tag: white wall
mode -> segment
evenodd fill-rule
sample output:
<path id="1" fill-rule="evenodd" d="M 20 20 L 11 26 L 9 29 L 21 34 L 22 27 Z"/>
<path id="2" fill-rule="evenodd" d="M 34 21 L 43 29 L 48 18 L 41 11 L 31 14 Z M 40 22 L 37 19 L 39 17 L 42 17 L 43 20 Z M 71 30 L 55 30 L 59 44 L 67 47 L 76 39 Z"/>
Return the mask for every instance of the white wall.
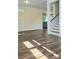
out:
<path id="1" fill-rule="evenodd" d="M 24 10 L 24 12 L 19 12 L 18 15 L 18 31 L 24 31 L 31 30 L 42 29 L 42 13 L 46 11 L 43 10 L 38 8 L 28 7 L 26 7 Z"/>

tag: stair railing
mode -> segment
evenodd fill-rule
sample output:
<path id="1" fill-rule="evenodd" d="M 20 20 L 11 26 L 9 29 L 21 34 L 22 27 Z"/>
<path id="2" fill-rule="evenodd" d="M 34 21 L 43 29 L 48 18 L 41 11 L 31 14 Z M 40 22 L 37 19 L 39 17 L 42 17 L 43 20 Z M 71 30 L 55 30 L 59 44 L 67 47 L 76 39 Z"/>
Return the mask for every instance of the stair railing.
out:
<path id="1" fill-rule="evenodd" d="M 59 14 L 59 12 L 57 15 L 53 17 L 53 18 L 50 22 L 54 20 Z"/>

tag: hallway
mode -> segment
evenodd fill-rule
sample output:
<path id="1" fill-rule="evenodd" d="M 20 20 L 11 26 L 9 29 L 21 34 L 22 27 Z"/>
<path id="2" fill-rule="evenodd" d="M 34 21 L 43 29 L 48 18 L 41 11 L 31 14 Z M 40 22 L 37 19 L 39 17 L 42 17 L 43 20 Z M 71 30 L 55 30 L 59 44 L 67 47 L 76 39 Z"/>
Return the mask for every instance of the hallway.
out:
<path id="1" fill-rule="evenodd" d="M 29 31 L 19 32 L 18 35 L 18 58 L 21 59 L 61 59 L 60 56 L 61 50 L 60 45 L 61 47 L 60 43 L 60 40 L 58 36 L 48 35 L 47 34 L 45 30 L 44 31 L 40 30 L 32 30 L 34 31 Z"/>

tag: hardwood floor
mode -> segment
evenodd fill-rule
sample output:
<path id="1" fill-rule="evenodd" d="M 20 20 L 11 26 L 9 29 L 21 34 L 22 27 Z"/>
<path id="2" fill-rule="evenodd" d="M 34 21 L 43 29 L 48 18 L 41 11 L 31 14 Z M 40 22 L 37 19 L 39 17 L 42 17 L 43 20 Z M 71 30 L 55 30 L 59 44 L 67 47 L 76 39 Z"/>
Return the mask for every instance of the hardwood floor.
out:
<path id="1" fill-rule="evenodd" d="M 61 45 L 60 38 L 57 36 L 51 35 L 47 35 L 46 30 L 42 31 L 43 30 L 37 30 L 33 31 L 29 31 L 19 32 L 18 35 L 18 59 L 61 59 Z M 25 41 L 25 45 L 24 43 Z"/>

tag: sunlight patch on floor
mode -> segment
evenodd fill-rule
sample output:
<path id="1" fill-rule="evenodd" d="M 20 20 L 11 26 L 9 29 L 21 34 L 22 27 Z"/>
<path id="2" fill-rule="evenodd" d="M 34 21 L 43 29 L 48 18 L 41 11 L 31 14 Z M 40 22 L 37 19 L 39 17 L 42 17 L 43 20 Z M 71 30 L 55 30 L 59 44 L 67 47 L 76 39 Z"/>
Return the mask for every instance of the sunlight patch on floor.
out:
<path id="1" fill-rule="evenodd" d="M 39 43 L 35 40 L 32 41 L 39 45 L 42 45 Z"/>
<path id="2" fill-rule="evenodd" d="M 52 54 L 56 57 L 58 57 L 60 56 L 49 49 L 43 46 L 40 46 L 47 51 Z M 42 45 L 40 43 L 35 40 L 32 41 L 34 42 L 38 45 Z"/>
<path id="3" fill-rule="evenodd" d="M 31 51 L 36 58 L 39 59 L 48 59 L 48 57 L 46 56 L 36 48 L 32 49 L 31 50 Z"/>
<path id="4" fill-rule="evenodd" d="M 56 57 L 59 57 L 59 55 L 58 55 L 52 51 L 47 48 L 43 46 L 41 47 L 43 48 L 48 51 L 48 52 L 52 54 Z"/>
<path id="5" fill-rule="evenodd" d="M 24 41 L 26 42 L 23 42 L 26 47 L 29 48 L 33 48 L 34 46 L 28 41 Z"/>
<path id="6" fill-rule="evenodd" d="M 38 59 L 48 59 L 48 57 L 46 56 L 40 51 L 36 48 L 32 48 L 34 49 L 30 49 L 30 50 L 34 56 Z M 26 42 L 23 42 L 26 47 L 29 48 L 35 47 L 28 41 L 24 41 Z"/>

